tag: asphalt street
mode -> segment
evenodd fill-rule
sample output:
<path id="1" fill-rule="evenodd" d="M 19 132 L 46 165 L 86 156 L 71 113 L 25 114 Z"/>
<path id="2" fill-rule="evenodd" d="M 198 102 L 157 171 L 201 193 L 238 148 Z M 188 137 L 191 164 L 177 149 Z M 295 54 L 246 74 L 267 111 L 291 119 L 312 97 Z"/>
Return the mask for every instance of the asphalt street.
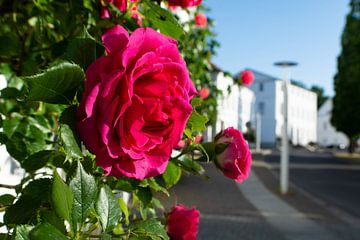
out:
<path id="1" fill-rule="evenodd" d="M 332 207 L 336 207 L 355 217 L 360 218 L 360 161 L 345 159 L 341 159 L 334 157 L 330 152 L 310 152 L 305 149 L 292 149 L 290 160 L 290 181 L 298 187 L 304 190 L 325 203 Z M 279 153 L 274 153 L 264 157 L 264 158 L 267 163 L 274 164 L 279 163 Z M 273 165 L 276 166 L 274 170 L 278 172 L 278 165 Z"/>

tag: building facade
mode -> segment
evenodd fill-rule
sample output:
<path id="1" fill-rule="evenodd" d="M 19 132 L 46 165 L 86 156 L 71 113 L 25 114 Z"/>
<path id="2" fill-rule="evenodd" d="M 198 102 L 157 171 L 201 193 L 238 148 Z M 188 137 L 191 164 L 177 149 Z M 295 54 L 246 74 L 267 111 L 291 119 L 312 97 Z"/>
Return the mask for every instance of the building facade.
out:
<path id="1" fill-rule="evenodd" d="M 253 71 L 255 76 L 255 82 L 251 85 L 250 89 L 255 92 L 256 97 L 255 106 L 255 112 L 261 114 L 261 143 L 263 147 L 274 147 L 281 138 L 283 123 L 283 94 L 283 81 L 268 75 L 261 73 L 257 71 Z M 293 145 L 299 145 L 304 146 L 312 142 L 317 142 L 317 96 L 314 92 L 292 84 L 289 84 L 288 93 L 288 133 L 289 139 Z"/>
<path id="2" fill-rule="evenodd" d="M 216 81 L 216 85 L 218 89 L 222 91 L 222 95 L 219 96 L 217 102 L 217 120 L 215 126 L 209 126 L 205 135 L 205 139 L 203 140 L 210 141 L 220 131 L 229 127 L 233 127 L 245 132 L 247 132 L 246 123 L 254 120 L 254 116 L 255 93 L 248 88 L 244 86 L 239 86 L 235 84 L 233 78 L 229 76 L 224 75 L 223 71 L 218 71 L 214 74 L 214 78 Z"/>
<path id="3" fill-rule="evenodd" d="M 332 99 L 328 99 L 320 108 L 318 112 L 318 123 L 317 127 L 318 141 L 318 145 L 322 147 L 340 147 L 342 148 L 348 146 L 349 143 L 348 139 L 345 134 L 339 132 L 332 126 L 331 121 L 331 117 L 333 104 L 332 103 Z"/>

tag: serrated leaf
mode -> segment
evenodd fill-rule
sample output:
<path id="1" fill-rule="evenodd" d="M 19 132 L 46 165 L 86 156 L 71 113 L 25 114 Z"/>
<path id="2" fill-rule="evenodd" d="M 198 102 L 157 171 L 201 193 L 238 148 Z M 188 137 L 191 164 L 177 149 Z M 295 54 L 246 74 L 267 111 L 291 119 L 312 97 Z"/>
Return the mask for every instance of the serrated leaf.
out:
<path id="1" fill-rule="evenodd" d="M 15 199 L 16 198 L 12 195 L 8 194 L 3 194 L 5 195 L 1 195 L 0 198 L 0 205 L 8 205 L 12 204 Z"/>
<path id="2" fill-rule="evenodd" d="M 184 35 L 184 31 L 183 29 L 172 14 L 167 10 L 162 8 L 158 5 L 148 0 L 144 1 L 143 1 L 147 6 L 148 8 L 142 10 L 142 14 L 154 25 L 154 27 L 159 29 L 161 33 L 173 38 L 179 40 L 182 35 Z"/>
<path id="3" fill-rule="evenodd" d="M 63 104 L 71 104 L 72 101 L 77 91 L 79 86 L 83 83 L 85 78 L 84 73 L 81 67 L 75 64 L 67 62 L 63 62 L 48 69 L 44 72 L 33 76 L 23 78 L 24 81 L 27 82 L 29 89 L 29 94 L 27 99 L 31 101 L 41 101 L 50 103 Z"/>
<path id="4" fill-rule="evenodd" d="M 96 202 L 95 207 L 96 211 L 100 217 L 100 220 L 103 230 L 106 231 L 112 230 L 118 223 L 120 221 L 121 215 L 121 211 L 120 206 L 116 198 L 109 187 L 105 186 L 100 189 L 97 201 Z"/>
<path id="5" fill-rule="evenodd" d="M 177 165 L 170 161 L 169 161 L 166 169 L 162 176 L 165 182 L 167 188 L 169 188 L 176 184 L 180 179 L 181 177 L 181 168 L 177 166 Z"/>
<path id="6" fill-rule="evenodd" d="M 104 52 L 104 50 L 103 46 L 96 42 L 94 38 L 90 36 L 90 34 L 85 30 L 82 37 L 76 38 L 70 41 L 70 42 L 67 47 L 65 55 L 65 58 L 78 64 L 85 69 L 96 59 L 101 56 Z"/>
<path id="7" fill-rule="evenodd" d="M 65 151 L 68 156 L 72 158 L 82 158 L 82 153 L 74 135 L 74 133 L 68 124 L 60 124 L 60 137 L 62 141 Z"/>
<path id="8" fill-rule="evenodd" d="M 166 232 L 165 228 L 158 220 L 154 219 L 150 219 L 148 220 L 140 221 L 135 223 L 135 224 L 130 227 L 131 231 L 137 235 L 139 235 L 145 237 L 150 237 L 150 239 L 156 239 L 169 240 L 169 238 Z"/>
<path id="9" fill-rule="evenodd" d="M 7 118 L 4 120 L 3 121 L 3 130 L 7 137 L 10 138 L 11 138 L 14 133 L 21 123 L 21 122 L 23 118 L 20 114 L 16 113 L 13 113 L 11 116 L 11 118 Z"/>
<path id="10" fill-rule="evenodd" d="M 74 177 L 70 182 L 70 187 L 74 197 L 74 202 L 72 212 L 73 219 L 75 223 L 84 223 L 90 209 L 92 205 L 95 200 L 97 192 L 97 188 L 95 180 L 93 176 L 86 173 L 82 166 L 78 160 L 77 170 Z"/>
<path id="11" fill-rule="evenodd" d="M 22 162 L 21 166 L 26 170 L 29 172 L 35 171 L 43 167 L 58 153 L 57 151 L 49 150 L 45 150 L 43 151 L 37 152 L 28 157 Z"/>
<path id="12" fill-rule="evenodd" d="M 67 240 L 69 239 L 56 228 L 50 224 L 48 223 L 43 223 L 33 229 L 30 233 L 30 239 L 33 240 L 43 240 L 47 239 L 56 240 Z"/>
<path id="13" fill-rule="evenodd" d="M 128 225 L 129 223 L 129 213 L 128 208 L 123 198 L 118 198 L 118 202 L 121 210 L 123 213 L 125 217 L 125 224 Z"/>
<path id="14" fill-rule="evenodd" d="M 27 224 L 36 220 L 36 212 L 40 207 L 42 203 L 48 203 L 49 201 L 50 183 L 50 179 L 46 178 L 38 179 L 31 182 L 22 190 L 22 194 L 18 200 L 14 204 L 7 208 L 4 217 L 4 222 L 7 224 Z"/>
<path id="15" fill-rule="evenodd" d="M 170 160 L 176 164 L 180 165 L 184 170 L 197 175 L 202 175 L 206 172 L 205 171 L 202 166 L 195 161 L 185 157 L 181 157 L 183 158 L 173 159 Z"/>
<path id="16" fill-rule="evenodd" d="M 190 126 L 191 131 L 194 132 L 196 131 L 201 132 L 205 130 L 206 130 L 206 123 L 208 122 L 208 118 L 207 117 L 200 114 L 194 109 L 187 123 L 188 126 Z"/>
<path id="17" fill-rule="evenodd" d="M 68 220 L 70 223 L 73 201 L 73 195 L 70 189 L 63 181 L 55 170 L 54 172 L 54 176 L 52 188 L 52 202 L 55 210 L 58 216 L 65 220 Z"/>
<path id="18" fill-rule="evenodd" d="M 136 190 L 136 195 L 138 198 L 142 203 L 145 207 L 151 202 L 152 198 L 152 193 L 150 187 L 146 187 L 146 188 L 141 187 Z"/>
<path id="19" fill-rule="evenodd" d="M 30 231 L 35 227 L 28 225 L 20 225 L 16 227 L 16 231 L 14 240 L 30 240 L 30 236 L 29 235 Z"/>

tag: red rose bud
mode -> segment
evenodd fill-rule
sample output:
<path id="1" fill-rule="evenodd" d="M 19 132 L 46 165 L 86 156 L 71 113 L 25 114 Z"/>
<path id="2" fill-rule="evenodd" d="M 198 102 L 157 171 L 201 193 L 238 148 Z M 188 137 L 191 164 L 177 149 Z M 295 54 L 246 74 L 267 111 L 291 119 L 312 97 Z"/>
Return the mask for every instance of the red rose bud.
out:
<path id="1" fill-rule="evenodd" d="M 241 182 L 247 178 L 249 174 L 252 160 L 251 154 L 248 145 L 240 131 L 231 127 L 226 129 L 218 134 L 215 138 L 215 154 L 216 154 L 214 162 L 218 168 L 222 171 L 224 175 L 238 182 Z"/>
<path id="2" fill-rule="evenodd" d="M 255 78 L 253 72 L 249 70 L 246 70 L 241 73 L 240 77 L 242 84 L 246 85 L 248 86 L 252 84 Z"/>
<path id="3" fill-rule="evenodd" d="M 207 17 L 202 13 L 198 13 L 195 17 L 195 25 L 200 28 L 203 28 L 207 26 Z"/>
<path id="4" fill-rule="evenodd" d="M 199 222 L 200 212 L 194 208 L 188 208 L 180 204 L 172 208 L 171 212 L 167 216 L 167 221 L 166 226 L 167 232 L 171 240 L 196 240 L 198 229 Z"/>
<path id="5" fill-rule="evenodd" d="M 199 91 L 199 95 L 202 100 L 207 99 L 210 94 L 210 93 L 209 89 L 205 88 L 203 88 Z"/>
<path id="6" fill-rule="evenodd" d="M 197 134 L 194 138 L 194 142 L 199 143 L 200 143 L 202 139 L 202 135 L 200 133 L 198 136 Z"/>
<path id="7" fill-rule="evenodd" d="M 169 4 L 169 7 L 175 7 L 179 6 L 183 8 L 187 8 L 196 6 L 200 4 L 201 4 L 202 0 L 168 0 Z"/>

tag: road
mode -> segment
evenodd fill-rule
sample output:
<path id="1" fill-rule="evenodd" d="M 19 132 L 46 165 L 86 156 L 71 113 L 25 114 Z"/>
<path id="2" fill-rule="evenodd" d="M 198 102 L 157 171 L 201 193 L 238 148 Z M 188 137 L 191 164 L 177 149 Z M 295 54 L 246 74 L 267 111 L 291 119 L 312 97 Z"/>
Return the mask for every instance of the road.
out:
<path id="1" fill-rule="evenodd" d="M 334 206 L 351 215 L 360 218 L 360 161 L 336 158 L 330 153 L 313 153 L 303 149 L 292 149 L 290 157 L 290 181 L 300 188 L 323 201 L 330 206 Z M 274 153 L 264 157 L 265 161 L 275 168 L 275 171 L 278 171 L 279 153 Z"/>

